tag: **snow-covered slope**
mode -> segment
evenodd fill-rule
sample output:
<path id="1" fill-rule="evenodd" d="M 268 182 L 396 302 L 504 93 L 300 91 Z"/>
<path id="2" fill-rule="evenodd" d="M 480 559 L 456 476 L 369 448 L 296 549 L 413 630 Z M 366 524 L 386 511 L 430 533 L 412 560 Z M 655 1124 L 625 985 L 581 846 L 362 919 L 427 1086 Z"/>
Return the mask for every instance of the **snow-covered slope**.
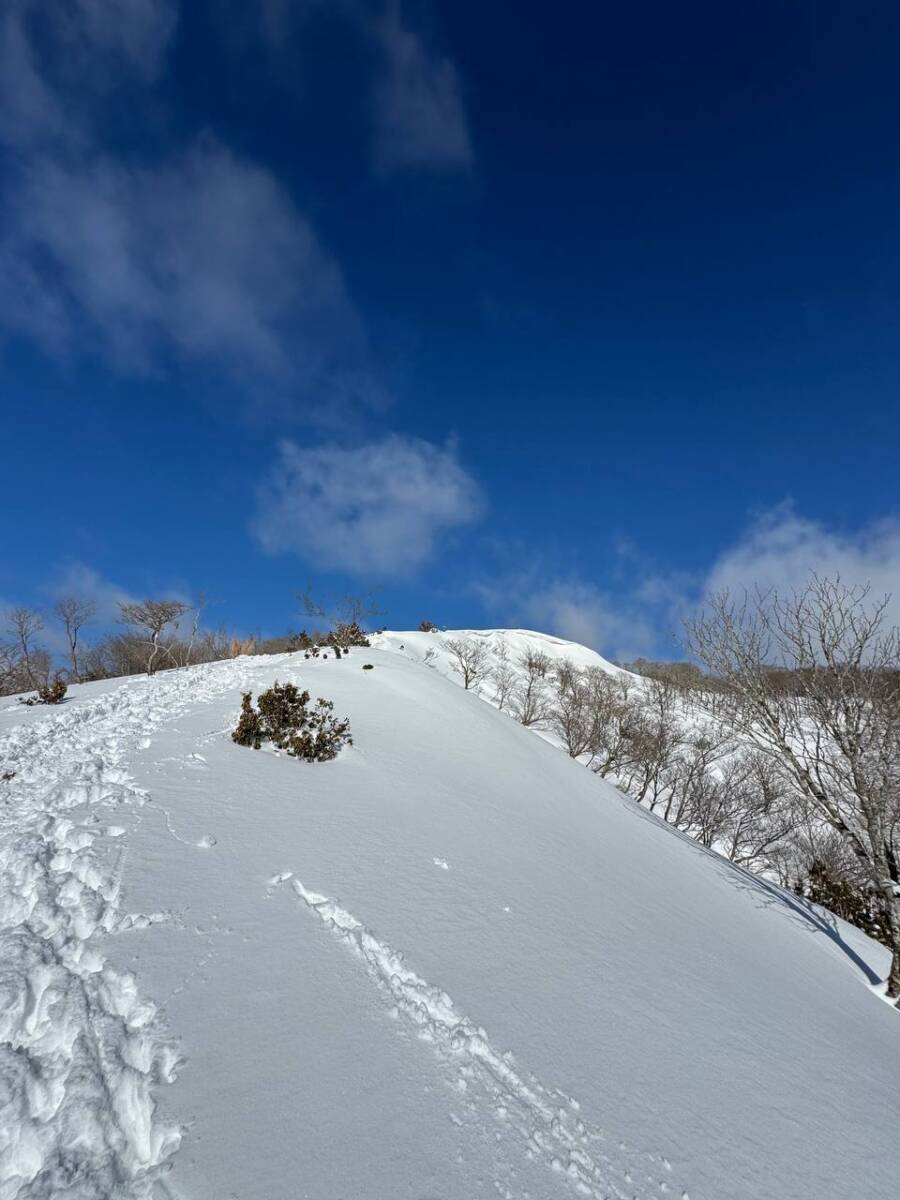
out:
<path id="1" fill-rule="evenodd" d="M 260 657 L 79 690 L 50 716 L 9 704 L 0 715 L 0 776 L 0 854 L 0 1198 L 156 1196 L 177 1200 L 271 1200 L 275 1197 L 472 1200 L 479 1196 L 822 1200 L 894 1200 L 900 1168 L 900 1018 L 870 986 L 886 966 L 882 949 L 843 926 L 838 927 L 671 831 L 514 721 L 407 655 L 414 634 L 336 660 Z M 350 717 L 355 743 L 334 763 L 312 766 L 231 743 L 242 688 L 261 690 L 277 678 L 300 683 Z"/>
<path id="2" fill-rule="evenodd" d="M 543 653 L 554 663 L 568 661 L 579 669 L 594 667 L 616 675 L 629 674 L 599 655 L 596 651 L 574 642 L 535 631 L 518 629 L 489 629 L 485 630 L 451 630 L 430 632 L 412 631 L 395 632 L 390 630 L 373 636 L 373 646 L 401 653 L 415 661 L 426 662 L 442 674 L 458 680 L 460 675 L 453 665 L 453 656 L 446 646 L 449 641 L 467 641 L 485 647 L 486 672 L 497 671 L 501 649 L 505 651 L 512 670 L 517 670 L 517 662 L 523 654 L 535 652 Z"/>

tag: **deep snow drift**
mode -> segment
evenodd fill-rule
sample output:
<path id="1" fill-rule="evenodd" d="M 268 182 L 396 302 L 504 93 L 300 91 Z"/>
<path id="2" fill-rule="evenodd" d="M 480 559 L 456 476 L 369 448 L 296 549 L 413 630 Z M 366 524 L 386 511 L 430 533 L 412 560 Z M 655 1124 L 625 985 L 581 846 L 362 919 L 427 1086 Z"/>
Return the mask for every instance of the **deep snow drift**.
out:
<path id="1" fill-rule="evenodd" d="M 817 915 L 668 829 L 543 740 L 420 662 L 428 635 L 389 634 L 345 659 L 251 658 L 142 679 L 77 687 L 53 714 L 0 701 L 0 776 L 0 867 L 0 1197 L 225 1199 L 470 1200 L 477 1196 L 817 1200 L 895 1200 L 900 1165 L 900 1017 L 871 990 L 887 955 L 861 935 Z M 230 742 L 243 688 L 260 691 L 278 677 L 335 700 L 337 716 L 349 715 L 355 744 L 332 763 L 313 766 Z M 558 643 L 559 656 L 601 663 L 590 651 Z"/>

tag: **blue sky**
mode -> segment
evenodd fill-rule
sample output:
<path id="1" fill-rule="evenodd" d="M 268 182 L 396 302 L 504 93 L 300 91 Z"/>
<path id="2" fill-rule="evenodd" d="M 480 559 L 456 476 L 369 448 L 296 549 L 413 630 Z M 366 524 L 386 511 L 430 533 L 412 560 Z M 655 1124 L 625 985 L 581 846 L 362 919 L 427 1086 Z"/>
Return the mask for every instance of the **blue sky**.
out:
<path id="1" fill-rule="evenodd" d="M 91 593 L 109 615 L 120 596 L 207 591 L 212 621 L 274 633 L 296 623 L 295 593 L 311 580 L 322 594 L 378 588 L 389 625 L 402 628 L 426 616 L 446 625 L 529 624 L 581 639 L 614 656 L 671 653 L 680 613 L 711 587 L 795 583 L 817 568 L 900 593 L 900 526 L 896 478 L 900 433 L 898 62 L 900 11 L 893 3 L 632 4 L 485 4 L 202 0 L 7 0 L 0 18 L 0 373 L 5 439 L 0 602 L 45 604 L 61 589 Z"/>

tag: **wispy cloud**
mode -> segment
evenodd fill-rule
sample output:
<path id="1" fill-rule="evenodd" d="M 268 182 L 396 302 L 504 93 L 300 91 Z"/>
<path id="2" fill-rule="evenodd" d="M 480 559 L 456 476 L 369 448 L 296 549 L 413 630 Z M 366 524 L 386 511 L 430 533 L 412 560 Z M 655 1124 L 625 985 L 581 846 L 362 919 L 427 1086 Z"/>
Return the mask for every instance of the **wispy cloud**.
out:
<path id="1" fill-rule="evenodd" d="M 135 83 L 140 86 L 152 83 L 163 69 L 177 23 L 178 9 L 174 0 L 5 0 L 0 21 L 0 133 L 6 144 L 33 150 L 54 141 L 71 150 L 89 139 L 89 126 L 97 105 L 112 88 Z"/>
<path id="2" fill-rule="evenodd" d="M 649 603 L 634 592 L 611 592 L 584 580 L 569 576 L 558 576 L 536 569 L 504 576 L 495 581 L 477 583 L 475 590 L 488 612 L 496 615 L 507 625 L 521 626 L 553 634 L 590 647 L 616 661 L 627 661 L 642 655 L 649 656 L 660 652 L 660 642 L 667 643 L 661 632 L 660 606 Z"/>
<path id="3" fill-rule="evenodd" d="M 103 87 L 116 80 L 124 66 L 146 81 L 154 79 L 162 69 L 178 20 L 177 0 L 38 0 L 18 0 L 19 4 L 39 12 L 44 21 L 52 24 L 52 30 L 64 49 L 69 71 L 80 86 L 84 86 L 86 69 L 90 71 L 88 86 Z"/>
<path id="4" fill-rule="evenodd" d="M 839 575 L 849 585 L 870 585 L 872 598 L 892 597 L 885 614 L 886 622 L 900 626 L 900 518 L 891 515 L 853 531 L 841 531 L 800 514 L 787 502 L 756 516 L 732 544 L 723 548 L 707 567 L 693 572 L 665 568 L 642 557 L 635 547 L 625 542 L 617 548 L 617 569 L 610 573 L 608 586 L 577 576 L 556 573 L 544 563 L 523 571 L 502 571 L 494 578 L 474 585 L 487 611 L 508 624 L 527 624 L 588 645 L 620 662 L 640 656 L 669 658 L 685 656 L 681 641 L 684 618 L 696 611 L 709 595 L 726 589 L 739 596 L 756 588 L 774 588 L 783 593 L 803 587 L 813 573 L 832 577 Z"/>
<path id="5" fill-rule="evenodd" d="M 282 442 L 278 462 L 260 490 L 259 505 L 252 529 L 265 551 L 296 553 L 315 566 L 380 578 L 411 575 L 432 557 L 442 533 L 477 520 L 484 508 L 479 486 L 460 464 L 453 446 L 440 447 L 419 439 L 395 436 L 349 449 L 336 446 L 305 448 L 288 441 Z"/>
<path id="6" fill-rule="evenodd" d="M 373 85 L 370 96 L 365 96 L 372 122 L 372 163 L 376 175 L 384 178 L 400 172 L 466 173 L 473 167 L 474 155 L 461 76 L 453 60 L 420 28 L 434 6 L 428 3 L 404 6 L 397 0 L 261 0 L 254 6 L 235 0 L 216 0 L 223 15 L 217 26 L 225 44 L 242 53 L 253 44 L 263 45 L 293 80 L 304 36 L 318 17 L 331 23 L 337 18 L 344 20 L 348 44 L 359 44 L 367 49 L 372 69 Z M 410 22 L 408 10 L 415 11 L 416 23 Z M 364 73 L 360 80 L 363 90 L 368 86 Z"/>
<path id="7" fill-rule="evenodd" d="M 473 154 L 458 72 L 450 60 L 429 48 L 421 35 L 402 22 L 399 3 L 392 1 L 374 27 L 383 55 L 383 66 L 375 91 L 375 164 L 380 173 L 387 174 L 406 169 L 426 169 L 442 172 L 466 171 L 472 166 Z"/>
<path id="8" fill-rule="evenodd" d="M 207 140 L 177 158 L 151 167 L 129 168 L 101 155 L 73 163 L 42 157 L 22 172 L 8 210 L 9 226 L 3 248 L 11 285 L 0 291 L 7 321 L 57 350 L 67 350 L 86 333 L 99 336 L 120 366 L 144 368 L 159 350 L 175 349 L 188 357 L 225 359 L 232 367 L 278 373 L 319 368 L 329 331 L 339 328 L 350 341 L 355 323 L 337 266 L 321 248 L 308 224 L 294 211 L 286 195 L 268 173 L 236 158 L 216 142 Z M 299 332 L 299 352 L 291 345 Z"/>
<path id="9" fill-rule="evenodd" d="M 703 590 L 706 594 L 726 589 L 738 592 L 758 586 L 764 589 L 772 587 L 782 592 L 802 587 L 812 572 L 826 576 L 840 575 L 847 584 L 871 584 L 873 597 L 892 596 L 886 616 L 891 623 L 900 625 L 900 517 L 892 516 L 877 520 L 853 532 L 834 530 L 823 523 L 801 516 L 790 503 L 785 503 L 757 517 L 739 540 L 720 555 L 710 569 Z"/>
<path id="10" fill-rule="evenodd" d="M 282 391 L 315 398 L 314 415 L 351 404 L 382 404 L 385 398 L 370 363 L 362 324 L 346 291 L 340 268 L 272 173 L 232 152 L 206 134 L 162 157 L 124 160 L 107 149 L 102 134 L 102 107 L 83 100 L 102 91 L 102 80 L 127 77 L 138 114 L 147 85 L 163 70 L 178 11 L 170 0 L 52 2 L 40 8 L 30 0 L 10 0 L 0 27 L 0 61 L 6 69 L 0 87 L 0 137 L 13 153 L 2 193 L 3 215 L 0 224 L 0 322 L 56 354 L 102 353 L 120 369 L 146 371 L 174 357 L 213 366 L 255 385 L 261 376 Z M 52 53 L 37 52 L 47 43 Z"/>
<path id="11" fill-rule="evenodd" d="M 100 627 L 110 626 L 117 622 L 120 615 L 119 605 L 130 603 L 139 598 L 123 586 L 101 575 L 97 570 L 82 562 L 69 562 L 62 567 L 42 589 L 52 603 L 61 598 L 69 596 L 94 603 L 96 609 L 94 621 Z"/>

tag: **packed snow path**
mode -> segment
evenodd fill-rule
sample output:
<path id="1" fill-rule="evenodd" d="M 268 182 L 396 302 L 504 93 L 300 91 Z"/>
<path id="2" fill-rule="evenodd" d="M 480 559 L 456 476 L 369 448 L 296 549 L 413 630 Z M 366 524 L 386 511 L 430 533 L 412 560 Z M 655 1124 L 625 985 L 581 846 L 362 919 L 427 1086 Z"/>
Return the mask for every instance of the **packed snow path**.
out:
<path id="1" fill-rule="evenodd" d="M 177 1124 L 158 1118 L 150 1086 L 173 1079 L 178 1054 L 159 1025 L 155 1006 L 140 995 L 135 977 L 106 963 L 101 945 L 111 934 L 162 919 L 164 914 L 123 913 L 118 898 L 127 849 L 109 856 L 109 843 L 125 831 L 114 823 L 117 805 L 144 804 L 146 795 L 136 788 L 124 764 L 130 749 L 147 744 L 154 729 L 186 707 L 233 689 L 246 669 L 217 665 L 169 673 L 142 684 L 128 683 L 91 702 L 15 728 L 0 737 L 0 767 L 6 777 L 0 788 L 3 830 L 0 846 L 0 1106 L 0 1198 L 51 1197 L 77 1191 L 78 1197 L 142 1196 L 181 1140 Z M 93 809 L 89 821 L 74 822 L 68 811 Z"/>

